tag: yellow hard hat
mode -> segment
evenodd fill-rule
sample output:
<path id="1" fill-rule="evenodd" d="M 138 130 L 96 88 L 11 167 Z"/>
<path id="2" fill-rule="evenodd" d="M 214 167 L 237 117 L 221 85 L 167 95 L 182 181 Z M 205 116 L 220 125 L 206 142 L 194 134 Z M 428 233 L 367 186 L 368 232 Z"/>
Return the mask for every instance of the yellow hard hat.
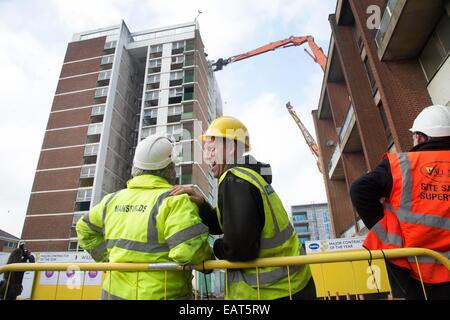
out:
<path id="1" fill-rule="evenodd" d="M 210 125 L 204 134 L 200 135 L 199 139 L 202 141 L 205 141 L 207 137 L 220 137 L 233 140 L 236 140 L 242 143 L 246 146 L 246 152 L 250 149 L 249 135 L 246 126 L 242 122 L 235 118 L 230 116 L 223 116 L 214 120 Z"/>

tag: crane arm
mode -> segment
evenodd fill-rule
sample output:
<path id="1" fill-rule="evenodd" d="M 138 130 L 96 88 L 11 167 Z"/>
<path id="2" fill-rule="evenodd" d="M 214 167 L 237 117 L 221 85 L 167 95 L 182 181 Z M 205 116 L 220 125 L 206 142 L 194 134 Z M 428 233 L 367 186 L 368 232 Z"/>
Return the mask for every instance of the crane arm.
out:
<path id="1" fill-rule="evenodd" d="M 221 58 L 214 62 L 213 64 L 215 67 L 214 71 L 222 70 L 223 66 L 258 55 L 281 48 L 284 48 L 294 46 L 299 46 L 307 42 L 309 45 L 312 53 L 306 51 L 313 59 L 317 63 L 320 65 L 323 70 L 325 70 L 326 62 L 326 57 L 321 48 L 317 46 L 312 36 L 302 36 L 298 37 L 292 36 L 291 37 L 278 41 L 270 43 L 245 53 L 236 55 L 225 59 Z"/>
<path id="2" fill-rule="evenodd" d="M 320 155 L 319 149 L 314 139 L 309 132 L 295 112 L 290 102 L 287 102 L 286 107 L 288 111 L 289 112 L 300 129 L 305 140 L 311 151 L 315 157 L 317 162 L 317 166 L 318 166 L 320 172 L 323 172 L 319 161 Z"/>

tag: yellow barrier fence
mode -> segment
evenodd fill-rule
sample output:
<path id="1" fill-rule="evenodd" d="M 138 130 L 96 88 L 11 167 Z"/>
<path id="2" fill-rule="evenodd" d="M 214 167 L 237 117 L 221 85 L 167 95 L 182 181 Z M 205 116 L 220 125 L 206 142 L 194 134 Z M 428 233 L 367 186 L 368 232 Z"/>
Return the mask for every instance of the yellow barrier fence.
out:
<path id="1" fill-rule="evenodd" d="M 239 269 L 269 267 L 282 267 L 308 264 L 312 266 L 343 262 L 348 262 L 352 263 L 360 261 L 369 261 L 369 263 L 377 259 L 390 259 L 423 256 L 428 256 L 434 258 L 450 270 L 450 260 L 438 253 L 432 250 L 421 248 L 405 248 L 401 249 L 377 250 L 372 251 L 364 250 L 358 250 L 342 252 L 296 256 L 258 259 L 250 262 L 231 262 L 224 260 L 210 260 L 197 265 L 179 265 L 175 263 L 158 263 L 154 264 L 134 263 L 35 263 L 31 264 L 27 263 L 19 263 L 0 266 L 0 273 L 19 271 L 41 271 L 41 272 L 74 270 L 79 271 L 98 271 L 109 272 L 111 271 L 142 272 L 172 270 L 195 270 L 200 271 L 218 269 Z M 326 296 L 327 289 L 316 274 L 314 278 L 318 292 L 323 292 L 317 296 Z M 357 298 L 361 293 L 355 285 L 351 285 L 353 292 Z M 372 280 L 376 284 L 377 278 L 372 274 Z M 9 283 L 9 279 L 5 279 L 7 290 Z M 377 291 L 380 291 L 381 286 L 376 285 Z M 57 294 L 52 298 L 57 299 Z"/>

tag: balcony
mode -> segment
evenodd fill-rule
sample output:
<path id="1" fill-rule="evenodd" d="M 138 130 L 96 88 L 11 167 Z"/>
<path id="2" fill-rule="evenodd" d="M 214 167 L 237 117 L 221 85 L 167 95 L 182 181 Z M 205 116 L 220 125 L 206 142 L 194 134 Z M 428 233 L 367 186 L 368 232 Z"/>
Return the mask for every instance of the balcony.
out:
<path id="1" fill-rule="evenodd" d="M 95 172 L 96 166 L 94 165 L 92 166 L 84 166 L 81 168 L 80 177 L 81 178 L 85 179 L 86 178 L 93 178 L 95 176 Z"/>
<path id="2" fill-rule="evenodd" d="M 194 82 L 194 75 L 193 71 L 191 72 L 186 71 L 184 76 L 183 83 L 190 83 Z"/>
<path id="3" fill-rule="evenodd" d="M 77 193 L 77 196 L 76 201 L 78 202 L 82 202 L 91 201 L 92 197 L 92 188 L 88 188 L 90 189 L 79 189 Z"/>
<path id="4" fill-rule="evenodd" d="M 380 25 L 380 29 L 377 31 L 375 39 L 378 47 L 378 55 L 381 60 L 393 60 L 408 59 L 417 57 L 424 46 L 442 14 L 445 14 L 445 9 L 442 1 L 404 0 L 389 0 L 383 15 Z M 411 36 L 412 26 L 414 30 L 414 37 Z"/>
<path id="5" fill-rule="evenodd" d="M 190 54 L 192 55 L 186 55 L 186 57 L 184 63 L 184 67 L 189 67 L 194 65 L 194 55 Z"/>
<path id="6" fill-rule="evenodd" d="M 339 132 L 339 139 L 342 152 L 349 153 L 362 152 L 362 145 L 359 133 L 357 128 L 356 121 L 356 116 L 352 104 L 350 104 L 349 108 L 346 115 L 344 122 Z"/>
<path id="7" fill-rule="evenodd" d="M 344 145 L 350 134 L 351 129 L 353 128 L 356 121 L 356 118 L 354 113 L 354 109 L 352 105 L 353 104 L 350 104 L 343 124 L 339 132 L 339 139 L 341 144 Z"/>
<path id="8" fill-rule="evenodd" d="M 100 70 L 112 70 L 113 63 L 114 59 L 114 55 L 111 55 L 107 56 L 103 56 L 100 65 Z"/>
<path id="9" fill-rule="evenodd" d="M 193 100 L 194 98 L 194 93 L 192 92 L 185 92 L 183 96 L 183 101 Z"/>
<path id="10" fill-rule="evenodd" d="M 336 145 L 330 160 L 328 163 L 328 167 L 329 179 L 332 180 L 342 180 L 345 178 L 341 156 L 342 154 L 341 149 L 339 144 L 337 145 Z"/>
<path id="11" fill-rule="evenodd" d="M 195 46 L 194 39 L 188 39 L 190 40 L 186 40 L 185 48 L 185 52 L 187 51 L 191 51 L 195 49 Z"/>
<path id="12" fill-rule="evenodd" d="M 181 116 L 181 121 L 185 120 L 189 120 L 193 119 L 193 112 L 183 112 Z"/>

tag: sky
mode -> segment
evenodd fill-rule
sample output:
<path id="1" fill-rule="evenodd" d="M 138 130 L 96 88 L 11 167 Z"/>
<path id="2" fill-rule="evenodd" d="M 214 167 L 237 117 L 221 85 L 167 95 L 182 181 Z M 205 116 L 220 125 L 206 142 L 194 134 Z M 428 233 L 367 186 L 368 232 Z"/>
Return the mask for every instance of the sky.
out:
<path id="1" fill-rule="evenodd" d="M 294 36 L 312 35 L 319 46 L 327 53 L 331 33 L 327 16 L 335 11 L 336 0 L 229 0 L 225 1 L 205 0 L 73 0 L 0 0 L 0 108 L 3 119 L 0 129 L 0 178 L 3 182 L 0 187 L 0 229 L 20 237 L 51 107 L 68 42 L 74 33 L 120 24 L 122 18 L 132 32 L 193 21 L 198 16 L 201 36 L 209 59 L 215 60 L 246 52 L 268 43 Z M 249 129 L 253 155 L 260 161 L 272 164 L 273 185 L 288 211 L 291 205 L 326 202 L 325 188 L 314 158 L 294 121 L 284 106 L 289 100 L 310 132 L 315 137 L 311 110 L 317 109 L 323 76 L 322 70 L 303 50 L 306 46 L 281 49 L 228 65 L 216 74 L 223 102 L 223 114 L 239 118 Z"/>

